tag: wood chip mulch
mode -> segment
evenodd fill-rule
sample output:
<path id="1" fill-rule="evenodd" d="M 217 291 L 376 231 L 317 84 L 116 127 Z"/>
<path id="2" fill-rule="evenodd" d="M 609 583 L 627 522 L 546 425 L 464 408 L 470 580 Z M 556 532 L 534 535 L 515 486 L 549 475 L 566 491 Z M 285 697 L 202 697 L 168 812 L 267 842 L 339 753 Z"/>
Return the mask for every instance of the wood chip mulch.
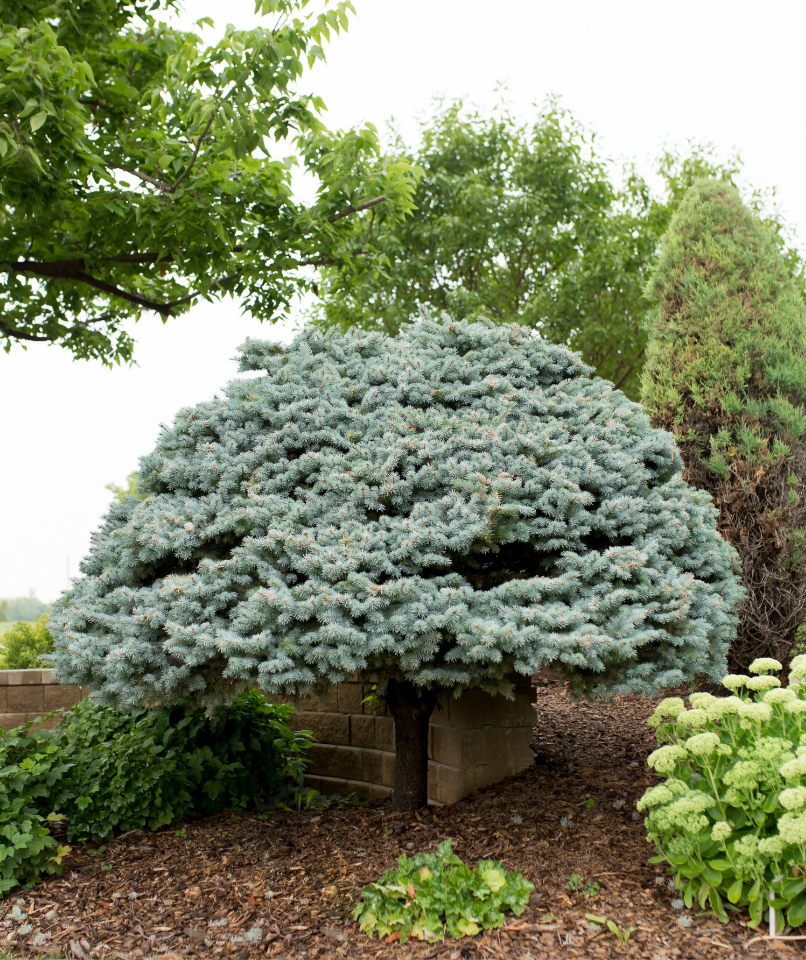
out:
<path id="1" fill-rule="evenodd" d="M 0 945 L 21 956 L 48 954 L 78 960 L 95 957 L 121 960 L 199 958 L 306 960 L 384 958 L 462 960 L 542 960 L 633 957 L 648 960 L 806 956 L 804 941 L 758 941 L 739 913 L 725 926 L 710 915 L 676 909 L 662 867 L 646 864 L 652 852 L 633 805 L 652 779 L 644 760 L 655 744 L 645 722 L 654 701 L 624 698 L 609 705 L 572 703 L 561 686 L 552 683 L 538 690 L 534 768 L 450 807 L 393 815 L 387 803 L 319 812 L 221 815 L 187 822 L 182 829 L 153 834 L 139 832 L 116 839 L 99 851 L 77 850 L 69 856 L 64 875 L 0 903 Z M 430 850 L 448 836 L 463 859 L 493 858 L 524 873 L 537 887 L 523 916 L 510 917 L 503 929 L 460 941 L 396 944 L 367 939 L 348 918 L 361 887 L 395 864 L 399 854 Z M 584 913 L 602 915 L 634 931 L 625 945 L 606 929 L 592 931 Z M 568 888 L 571 873 L 599 887 L 589 898 Z"/>

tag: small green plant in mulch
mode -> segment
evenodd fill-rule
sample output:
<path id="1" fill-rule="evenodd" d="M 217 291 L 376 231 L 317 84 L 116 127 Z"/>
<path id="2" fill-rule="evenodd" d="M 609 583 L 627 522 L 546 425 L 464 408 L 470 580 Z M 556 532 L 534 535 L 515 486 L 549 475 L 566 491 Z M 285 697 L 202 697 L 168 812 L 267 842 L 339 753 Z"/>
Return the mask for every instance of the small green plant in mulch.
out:
<path id="1" fill-rule="evenodd" d="M 595 932 L 599 932 L 602 926 L 606 925 L 607 929 L 616 937 L 619 942 L 626 944 L 635 930 L 634 926 L 622 928 L 614 921 L 604 916 L 601 916 L 586 912 L 585 917 L 588 919 L 590 928 Z"/>
<path id="2" fill-rule="evenodd" d="M 597 881 L 587 881 L 583 875 L 577 873 L 573 873 L 569 876 L 568 885 L 568 889 L 579 896 L 586 898 L 592 898 L 598 895 L 600 887 Z"/>
<path id="3" fill-rule="evenodd" d="M 369 884 L 362 890 L 362 899 L 352 915 L 365 933 L 403 942 L 410 938 L 433 942 L 446 937 L 459 938 L 502 926 L 508 910 L 519 916 L 524 910 L 534 886 L 518 872 L 508 872 L 498 861 L 479 861 L 477 869 L 472 869 L 453 853 L 450 839 L 442 842 L 434 853 L 420 854 L 410 859 L 404 854 L 400 857 L 397 870 L 386 871 L 378 882 Z"/>

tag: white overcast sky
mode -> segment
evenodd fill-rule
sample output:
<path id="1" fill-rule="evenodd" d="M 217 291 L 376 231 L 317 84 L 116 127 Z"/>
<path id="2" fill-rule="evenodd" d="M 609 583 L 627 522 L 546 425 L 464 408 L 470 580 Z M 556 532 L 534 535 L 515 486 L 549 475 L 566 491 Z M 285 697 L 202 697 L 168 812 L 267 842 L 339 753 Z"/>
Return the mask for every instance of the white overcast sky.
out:
<path id="1" fill-rule="evenodd" d="M 326 98 L 330 126 L 346 127 L 370 120 L 380 126 L 392 116 L 411 140 L 417 117 L 428 113 L 433 95 L 463 96 L 483 106 L 494 101 L 496 84 L 506 83 L 515 112 L 525 120 L 534 115 L 532 104 L 555 92 L 579 120 L 598 133 L 600 151 L 615 157 L 636 158 L 645 174 L 664 144 L 682 144 L 687 138 L 713 142 L 726 154 L 738 149 L 745 162 L 748 183 L 777 188 L 778 203 L 802 245 L 806 242 L 806 123 L 804 119 L 806 6 L 801 0 L 540 0 L 355 0 L 357 14 L 348 33 L 331 43 L 327 63 L 309 74 L 308 88 Z M 180 407 L 206 399 L 235 375 L 235 349 L 248 335 L 288 339 L 290 331 L 241 317 L 238 303 L 201 304 L 186 316 L 165 325 L 151 316 L 136 326 L 138 367 L 109 369 L 72 359 L 58 347 L 40 346 L 0 355 L 0 597 L 36 594 L 51 601 L 68 585 L 109 502 L 108 481 L 121 482 L 154 443 L 161 422 L 169 422 Z M 228 20 L 242 27 L 254 21 L 252 0 L 185 0 L 184 22 L 209 14 L 220 27 Z"/>

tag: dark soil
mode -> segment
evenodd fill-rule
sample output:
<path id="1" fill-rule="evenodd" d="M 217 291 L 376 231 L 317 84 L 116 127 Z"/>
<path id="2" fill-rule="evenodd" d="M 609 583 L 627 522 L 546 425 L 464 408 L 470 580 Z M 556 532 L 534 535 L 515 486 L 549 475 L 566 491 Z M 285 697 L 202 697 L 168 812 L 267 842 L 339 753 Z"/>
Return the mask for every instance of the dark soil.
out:
<path id="1" fill-rule="evenodd" d="M 549 685 L 538 691 L 535 768 L 448 808 L 393 814 L 388 803 L 320 812 L 222 815 L 188 822 L 182 830 L 151 834 L 139 832 L 118 838 L 95 855 L 79 849 L 68 858 L 64 875 L 0 905 L 0 944 L 19 952 L 51 952 L 64 957 L 177 958 L 376 958 L 475 960 L 482 958 L 639 958 L 649 960 L 806 955 L 804 941 L 761 942 L 740 913 L 724 926 L 712 916 L 674 908 L 663 868 L 646 863 L 652 852 L 633 805 L 651 780 L 644 758 L 655 745 L 645 722 L 654 705 L 650 700 L 622 699 L 610 705 L 572 704 L 561 686 Z M 495 858 L 525 874 L 536 888 L 526 912 L 499 930 L 460 942 L 394 944 L 367 939 L 348 918 L 361 887 L 395 864 L 399 854 L 430 850 L 448 836 L 463 859 Z M 590 930 L 585 912 L 609 917 L 622 929 L 635 928 L 626 945 L 606 929 Z M 587 897 L 568 888 L 570 874 L 580 874 L 594 895 Z M 14 905 L 28 917 L 23 921 L 8 917 Z"/>

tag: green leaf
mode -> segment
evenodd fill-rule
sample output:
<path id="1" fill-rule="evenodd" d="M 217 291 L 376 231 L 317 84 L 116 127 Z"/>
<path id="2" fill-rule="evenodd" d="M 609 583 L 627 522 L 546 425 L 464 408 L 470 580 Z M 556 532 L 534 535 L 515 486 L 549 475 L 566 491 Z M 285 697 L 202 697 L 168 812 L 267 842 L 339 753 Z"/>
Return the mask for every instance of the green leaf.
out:
<path id="1" fill-rule="evenodd" d="M 789 880 L 782 888 L 780 895 L 782 899 L 789 901 L 793 899 L 801 893 L 806 891 L 806 882 L 800 878 Z"/>
<path id="2" fill-rule="evenodd" d="M 35 114 L 30 119 L 30 126 L 33 133 L 40 128 L 45 122 L 47 118 L 47 113 L 43 110 Z"/>
<path id="3" fill-rule="evenodd" d="M 740 902 L 743 888 L 743 882 L 741 878 L 736 878 L 728 888 L 726 894 L 727 898 L 730 902 L 735 904 Z"/>
<path id="4" fill-rule="evenodd" d="M 709 893 L 709 903 L 713 912 L 717 915 L 721 922 L 726 923 L 728 922 L 728 918 L 723 906 L 721 898 L 717 889 L 712 888 Z"/>
<path id="5" fill-rule="evenodd" d="M 702 874 L 709 883 L 715 886 L 719 886 L 722 881 L 722 877 L 719 871 L 715 869 L 710 862 L 704 862 L 702 868 Z"/>
<path id="6" fill-rule="evenodd" d="M 791 904 L 786 911 L 786 919 L 788 924 L 793 927 L 801 926 L 806 920 L 806 897 L 801 896 Z"/>

